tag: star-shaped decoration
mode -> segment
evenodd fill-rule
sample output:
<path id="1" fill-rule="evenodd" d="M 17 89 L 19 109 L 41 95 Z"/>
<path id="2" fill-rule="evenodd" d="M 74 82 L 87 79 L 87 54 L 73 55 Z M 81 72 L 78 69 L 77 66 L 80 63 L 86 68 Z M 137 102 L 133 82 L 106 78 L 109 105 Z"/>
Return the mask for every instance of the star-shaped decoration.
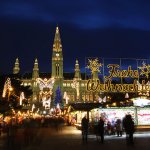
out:
<path id="1" fill-rule="evenodd" d="M 141 70 L 140 75 L 145 75 L 148 79 L 150 72 L 150 65 L 148 64 L 147 66 L 146 63 L 143 61 L 142 65 L 144 66 L 139 67 L 137 67 Z"/>
<path id="2" fill-rule="evenodd" d="M 92 74 L 95 72 L 100 72 L 100 69 L 98 68 L 102 67 L 102 63 L 100 63 L 98 62 L 98 58 L 97 58 L 93 60 L 92 59 L 88 59 L 88 64 L 86 68 L 91 69 Z"/>

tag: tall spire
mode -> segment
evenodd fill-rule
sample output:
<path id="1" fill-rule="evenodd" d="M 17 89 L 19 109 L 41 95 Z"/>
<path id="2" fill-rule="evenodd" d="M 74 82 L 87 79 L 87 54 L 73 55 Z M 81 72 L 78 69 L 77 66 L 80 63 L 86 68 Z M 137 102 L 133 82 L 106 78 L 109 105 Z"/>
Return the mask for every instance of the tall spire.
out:
<path id="1" fill-rule="evenodd" d="M 56 29 L 54 41 L 53 46 L 53 51 L 59 52 L 62 51 L 62 46 L 60 36 L 59 29 L 57 25 Z"/>
<path id="2" fill-rule="evenodd" d="M 77 58 L 76 60 L 75 69 L 75 73 L 74 78 L 80 79 L 81 77 L 79 65 Z"/>
<path id="3" fill-rule="evenodd" d="M 63 59 L 62 48 L 60 36 L 59 29 L 57 25 L 54 39 L 53 47 L 52 58 L 52 77 L 58 78 L 62 79 L 63 77 Z"/>
<path id="4" fill-rule="evenodd" d="M 34 64 L 33 73 L 32 74 L 32 78 L 35 79 L 39 77 L 39 74 L 38 61 L 36 57 Z"/>
<path id="5" fill-rule="evenodd" d="M 15 63 L 13 70 L 13 74 L 18 74 L 20 70 L 19 63 L 19 59 L 17 57 Z"/>

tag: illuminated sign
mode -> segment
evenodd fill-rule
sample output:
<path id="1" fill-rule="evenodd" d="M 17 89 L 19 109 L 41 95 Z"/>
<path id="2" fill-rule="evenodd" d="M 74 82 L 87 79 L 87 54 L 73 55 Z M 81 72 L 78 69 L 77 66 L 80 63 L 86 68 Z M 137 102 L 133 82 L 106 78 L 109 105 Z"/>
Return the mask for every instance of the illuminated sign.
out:
<path id="1" fill-rule="evenodd" d="M 107 67 L 108 71 L 107 75 L 104 76 L 104 81 L 102 84 L 98 78 L 93 78 L 87 81 L 87 91 L 92 92 L 141 92 L 139 91 L 145 92 L 150 91 L 150 84 L 147 84 L 145 80 L 144 81 L 143 79 L 141 84 L 139 84 L 137 78 L 138 80 L 140 76 L 144 76 L 147 78 L 149 77 L 150 71 L 150 67 L 149 63 L 147 66 L 143 61 L 142 65 L 144 66 L 141 66 L 136 69 L 132 69 L 132 67 L 130 64 L 125 71 L 125 68 L 124 70 L 120 69 L 120 65 L 116 64 L 108 64 Z M 103 64 L 99 63 L 97 58 L 93 60 L 88 59 L 89 63 L 86 68 L 90 69 L 91 71 L 92 76 L 94 77 L 96 77 L 97 76 L 93 76 L 95 74 L 101 73 L 100 68 L 101 66 L 102 68 Z M 132 84 L 122 84 L 124 83 L 116 84 L 112 84 L 112 79 L 115 78 L 133 78 L 134 80 Z"/>

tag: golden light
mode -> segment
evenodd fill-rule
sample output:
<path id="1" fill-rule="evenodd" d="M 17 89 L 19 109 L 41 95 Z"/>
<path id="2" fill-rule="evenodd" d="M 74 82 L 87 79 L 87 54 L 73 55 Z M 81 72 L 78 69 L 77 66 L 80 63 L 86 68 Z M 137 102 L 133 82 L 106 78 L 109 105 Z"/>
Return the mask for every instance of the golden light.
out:
<path id="1" fill-rule="evenodd" d="M 115 102 L 111 104 L 113 105 L 111 106 L 116 106 L 116 102 Z"/>
<path id="2" fill-rule="evenodd" d="M 88 59 L 88 64 L 86 68 L 90 69 L 93 75 L 94 72 L 100 72 L 101 74 L 100 67 L 102 67 L 102 63 L 99 63 L 99 61 L 97 57 L 96 59 L 91 60 L 93 59 Z"/>
<path id="3" fill-rule="evenodd" d="M 11 92 L 12 90 L 13 92 L 13 88 L 11 86 L 8 90 Z"/>

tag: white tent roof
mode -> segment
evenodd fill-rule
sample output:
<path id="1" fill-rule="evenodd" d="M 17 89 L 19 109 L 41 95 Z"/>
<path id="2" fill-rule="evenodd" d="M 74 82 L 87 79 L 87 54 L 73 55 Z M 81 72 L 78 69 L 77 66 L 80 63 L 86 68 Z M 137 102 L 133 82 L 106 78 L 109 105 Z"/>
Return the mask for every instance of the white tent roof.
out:
<path id="1" fill-rule="evenodd" d="M 134 106 L 138 106 L 143 107 L 149 105 L 150 105 L 150 99 L 148 99 L 144 97 L 140 97 L 132 99 L 133 103 Z"/>

